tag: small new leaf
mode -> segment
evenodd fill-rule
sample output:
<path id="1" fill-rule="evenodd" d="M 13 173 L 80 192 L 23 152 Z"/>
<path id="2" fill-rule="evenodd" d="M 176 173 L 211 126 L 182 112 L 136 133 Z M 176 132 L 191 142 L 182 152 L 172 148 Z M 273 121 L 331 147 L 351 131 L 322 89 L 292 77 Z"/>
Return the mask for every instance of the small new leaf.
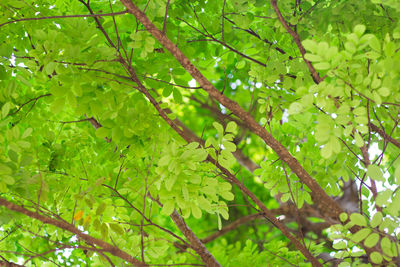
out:
<path id="1" fill-rule="evenodd" d="M 348 217 L 347 213 L 343 212 L 344 213 L 341 213 L 339 217 L 341 222 L 345 222 L 346 221 Z"/>

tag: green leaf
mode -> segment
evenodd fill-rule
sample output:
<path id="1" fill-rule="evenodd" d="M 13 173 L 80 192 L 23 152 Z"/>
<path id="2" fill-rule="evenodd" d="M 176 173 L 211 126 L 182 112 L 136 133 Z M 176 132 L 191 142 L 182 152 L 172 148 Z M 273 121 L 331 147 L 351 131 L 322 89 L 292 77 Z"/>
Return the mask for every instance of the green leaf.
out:
<path id="1" fill-rule="evenodd" d="M 374 35 L 373 34 L 369 40 L 369 46 L 377 52 L 380 52 L 381 50 L 381 46 L 380 42 L 376 36 Z"/>
<path id="2" fill-rule="evenodd" d="M 107 137 L 108 133 L 109 135 L 109 130 L 103 127 L 101 127 L 97 129 L 95 134 L 96 134 L 97 137 L 102 139 L 106 137 Z"/>
<path id="3" fill-rule="evenodd" d="M 105 203 L 100 203 L 96 210 L 96 215 L 101 215 L 103 213 L 107 206 Z"/>
<path id="4" fill-rule="evenodd" d="M 356 243 L 360 243 L 363 240 L 368 237 L 368 236 L 371 232 L 371 229 L 367 228 L 363 228 L 354 234 L 350 237 L 351 240 Z"/>
<path id="5" fill-rule="evenodd" d="M 58 85 L 55 85 L 50 87 L 50 92 L 53 96 L 57 97 L 61 97 L 66 95 L 69 92 L 62 86 Z"/>
<path id="6" fill-rule="evenodd" d="M 169 97 L 173 91 L 173 87 L 171 86 L 167 86 L 163 89 L 163 93 L 162 93 L 164 97 Z"/>
<path id="7" fill-rule="evenodd" d="M 322 62 L 314 64 L 315 69 L 320 70 L 327 70 L 331 68 L 331 67 L 330 63 L 326 62 Z"/>
<path id="8" fill-rule="evenodd" d="M 390 95 L 390 89 L 389 89 L 386 87 L 382 87 L 378 89 L 378 92 L 381 96 L 386 97 Z"/>
<path id="9" fill-rule="evenodd" d="M 352 54 L 354 54 L 356 51 L 357 50 L 355 45 L 353 44 L 355 43 L 348 41 L 350 42 L 346 42 L 345 45 L 346 50 Z"/>
<path id="10" fill-rule="evenodd" d="M 158 162 L 158 166 L 165 166 L 169 164 L 170 160 L 170 155 L 164 155 Z"/>
<path id="11" fill-rule="evenodd" d="M 163 205 L 163 207 L 161 211 L 162 214 L 167 216 L 171 215 L 174 210 L 175 206 L 174 202 L 173 200 L 170 200 L 166 201 Z"/>
<path id="12" fill-rule="evenodd" d="M 150 37 L 146 37 L 145 41 L 147 45 L 148 44 L 153 46 L 155 43 L 156 42 L 154 38 Z"/>
<path id="13" fill-rule="evenodd" d="M 103 239 L 107 238 L 109 229 L 109 227 L 107 223 L 102 223 L 100 227 L 100 229 L 101 235 Z"/>
<path id="14" fill-rule="evenodd" d="M 191 208 L 193 216 L 197 219 L 200 219 L 202 215 L 202 212 L 200 208 L 195 205 L 192 205 Z"/>
<path id="15" fill-rule="evenodd" d="M 52 113 L 57 114 L 63 110 L 65 103 L 65 98 L 58 98 L 54 101 L 53 102 L 50 107 L 51 112 L 54 112 Z"/>
<path id="16" fill-rule="evenodd" d="M 234 143 L 226 141 L 223 141 L 222 144 L 224 147 L 224 149 L 230 152 L 234 152 L 236 149 L 236 145 Z"/>
<path id="17" fill-rule="evenodd" d="M 383 237 L 381 240 L 381 247 L 383 252 L 387 255 L 391 257 L 393 257 L 394 256 L 391 250 L 392 250 L 392 243 L 388 237 Z"/>
<path id="18" fill-rule="evenodd" d="M 365 53 L 366 57 L 370 59 L 374 59 L 373 60 L 377 59 L 381 57 L 381 54 L 377 52 L 373 51 L 369 51 Z"/>
<path id="19" fill-rule="evenodd" d="M 114 231 L 117 234 L 122 236 L 123 235 L 125 234 L 125 230 L 124 229 L 120 224 L 116 223 L 110 223 L 109 226 L 113 232 Z"/>
<path id="20" fill-rule="evenodd" d="M 379 234 L 375 233 L 373 233 L 369 235 L 364 241 L 364 245 L 369 248 L 371 248 L 375 246 L 378 242 L 380 238 L 379 239 Z"/>
<path id="21" fill-rule="evenodd" d="M 223 191 L 218 194 L 220 195 L 225 199 L 228 201 L 232 201 L 234 198 L 234 196 L 231 192 L 227 191 Z"/>
<path id="22" fill-rule="evenodd" d="M 396 180 L 397 184 L 400 184 L 400 165 L 398 165 L 395 170 L 395 173 L 394 173 Z"/>
<path id="23" fill-rule="evenodd" d="M 228 123 L 226 127 L 226 132 L 229 132 L 234 133 L 236 130 L 237 126 L 235 122 L 231 121 L 229 122 Z"/>
<path id="24" fill-rule="evenodd" d="M 222 228 L 222 222 L 219 214 L 217 214 L 218 228 L 218 230 L 221 230 Z"/>
<path id="25" fill-rule="evenodd" d="M 370 226 L 374 228 L 379 226 L 382 222 L 383 215 L 382 214 L 379 210 L 378 213 L 377 211 L 370 222 Z"/>
<path id="26" fill-rule="evenodd" d="M 168 191 L 171 191 L 173 186 L 174 186 L 175 183 L 177 178 L 176 173 L 174 176 L 174 174 L 170 176 L 165 180 L 165 186 Z"/>
<path id="27" fill-rule="evenodd" d="M 364 33 L 366 29 L 367 28 L 363 25 L 356 25 L 353 30 L 354 33 L 359 37 L 361 37 Z"/>
<path id="28" fill-rule="evenodd" d="M 8 114 L 11 107 L 11 103 L 10 102 L 6 102 L 2 107 L 1 114 L 2 114 L 2 118 L 5 118 Z"/>
<path id="29" fill-rule="evenodd" d="M 305 55 L 305 59 L 306 59 L 312 62 L 319 62 L 323 60 L 321 56 L 317 55 L 313 55 L 313 54 L 308 53 L 306 54 Z"/>
<path id="30" fill-rule="evenodd" d="M 317 43 L 315 41 L 311 40 L 307 39 L 309 40 L 304 40 L 302 43 L 302 44 L 306 50 L 313 52 L 316 52 L 318 47 Z"/>
<path id="31" fill-rule="evenodd" d="M 246 63 L 244 60 L 239 61 L 236 65 L 236 68 L 239 69 L 241 69 L 245 67 Z"/>
<path id="32" fill-rule="evenodd" d="M 367 225 L 366 220 L 364 216 L 358 213 L 352 213 L 350 216 L 350 220 L 353 224 L 361 226 L 365 226 Z"/>
<path id="33" fill-rule="evenodd" d="M 188 149 L 192 150 L 198 148 L 199 144 L 198 142 L 193 142 L 189 143 L 186 147 Z"/>
<path id="34" fill-rule="evenodd" d="M 30 136 L 33 131 L 33 129 L 31 128 L 27 128 L 24 132 L 22 136 L 20 137 L 23 139 L 24 139 Z"/>
<path id="35" fill-rule="evenodd" d="M 344 213 L 341 213 L 339 217 L 341 222 L 345 222 L 346 221 L 348 217 L 347 213 L 343 212 Z"/>
<path id="36" fill-rule="evenodd" d="M 324 145 L 324 146 L 321 150 L 321 156 L 327 159 L 331 157 L 332 155 L 332 147 L 331 142 L 329 142 Z"/>
<path id="37" fill-rule="evenodd" d="M 345 249 L 347 246 L 346 242 L 342 241 L 340 241 L 338 242 L 333 244 L 333 248 L 334 248 L 338 250 Z"/>
<path id="38" fill-rule="evenodd" d="M 173 95 L 174 99 L 178 104 L 183 102 L 182 97 L 182 95 L 178 89 L 174 88 L 173 89 Z"/>
<path id="39" fill-rule="evenodd" d="M 361 147 L 364 145 L 364 141 L 362 137 L 357 133 L 354 133 L 355 141 L 356 146 Z"/>
<path id="40" fill-rule="evenodd" d="M 2 65 L 0 65 L 0 81 L 5 80 L 8 78 L 8 77 L 5 67 Z"/>
<path id="41" fill-rule="evenodd" d="M 11 185 L 15 183 L 15 180 L 12 176 L 8 175 L 2 175 L 1 177 L 1 181 L 5 183 L 6 184 Z"/>
<path id="42" fill-rule="evenodd" d="M 379 166 L 371 164 L 371 165 L 368 166 L 367 171 L 367 175 L 372 179 L 378 181 L 385 181 L 384 177 L 383 176 L 382 172 Z"/>
<path id="43" fill-rule="evenodd" d="M 378 196 L 376 198 L 376 204 L 379 206 L 387 205 L 388 203 L 389 198 L 392 196 L 393 192 L 390 190 L 388 189 L 382 192 L 378 192 Z"/>
<path id="44" fill-rule="evenodd" d="M 378 264 L 382 263 L 383 259 L 382 255 L 378 252 L 375 251 L 370 254 L 370 258 L 372 263 Z"/>
<path id="45" fill-rule="evenodd" d="M 223 131 L 224 133 L 223 127 L 220 123 L 216 122 L 213 122 L 213 125 L 214 127 L 217 131 L 219 136 L 222 137 L 223 135 Z"/>
<path id="46" fill-rule="evenodd" d="M 299 114 L 303 110 L 303 106 L 299 103 L 297 102 L 292 103 L 289 107 L 288 112 L 289 115 Z"/>
<path id="47" fill-rule="evenodd" d="M 54 62 L 49 62 L 45 67 L 45 71 L 47 75 L 52 75 L 56 66 L 56 63 Z"/>
<path id="48" fill-rule="evenodd" d="M 1 163 L 0 164 L 0 175 L 7 175 L 12 174 L 12 169 L 6 165 Z"/>
<path id="49" fill-rule="evenodd" d="M 353 112 L 354 114 L 358 116 L 362 116 L 362 115 L 366 114 L 366 108 L 364 107 L 358 107 L 354 109 Z"/>

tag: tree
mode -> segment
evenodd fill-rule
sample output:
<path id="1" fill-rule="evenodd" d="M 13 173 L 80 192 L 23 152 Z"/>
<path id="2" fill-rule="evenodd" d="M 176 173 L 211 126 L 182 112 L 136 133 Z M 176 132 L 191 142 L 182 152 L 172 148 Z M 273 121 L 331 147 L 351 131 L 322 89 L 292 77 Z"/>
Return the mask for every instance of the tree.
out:
<path id="1" fill-rule="evenodd" d="M 0 23 L 0 110 L 0 203 L 1 209 L 0 266 L 127 266 L 277 266 L 350 266 L 399 265 L 400 185 L 400 88 L 400 3 L 391 0 L 347 1 L 227 0 L 221 1 L 149 0 L 121 1 L 79 0 L 48 1 L 2 0 Z"/>

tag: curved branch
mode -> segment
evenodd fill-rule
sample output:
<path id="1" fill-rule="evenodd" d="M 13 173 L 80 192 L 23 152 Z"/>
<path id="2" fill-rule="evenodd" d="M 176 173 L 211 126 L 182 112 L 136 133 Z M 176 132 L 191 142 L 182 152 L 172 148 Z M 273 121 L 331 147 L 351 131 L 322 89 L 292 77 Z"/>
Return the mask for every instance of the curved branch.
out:
<path id="1" fill-rule="evenodd" d="M 0 206 L 4 206 L 8 209 L 21 213 L 27 216 L 40 221 L 46 224 L 50 224 L 67 231 L 76 235 L 81 239 L 85 241 L 99 246 L 103 248 L 105 252 L 109 252 L 109 253 L 126 261 L 136 266 L 140 267 L 149 266 L 141 262 L 124 251 L 102 240 L 93 237 L 89 235 L 84 233 L 71 224 L 63 221 L 59 221 L 42 215 L 31 211 L 27 209 L 22 206 L 17 205 L 3 198 L 0 198 Z"/>
<path id="2" fill-rule="evenodd" d="M 215 159 L 208 155 L 206 160 L 215 165 L 225 176 L 230 183 L 234 184 L 246 195 L 262 210 L 263 216 L 279 229 L 314 266 L 322 266 L 319 262 L 310 252 L 296 237 L 291 234 L 289 229 L 278 219 L 274 215 L 263 203 L 228 170 L 219 164 Z M 188 142 L 197 141 L 204 143 L 204 141 L 199 138 L 194 138 L 194 134 L 189 135 L 168 117 L 165 111 L 161 108 L 159 104 L 150 94 L 140 81 L 132 67 L 127 65 L 125 62 L 122 62 L 130 74 L 132 78 L 137 84 L 142 92 L 153 105 L 156 109 L 161 117 L 185 140 Z M 219 264 L 204 246 L 202 242 L 196 238 L 193 241 L 192 245 L 195 250 L 202 258 L 205 263 L 213 263 L 209 266 L 219 266 Z M 174 221 L 179 228 L 180 220 Z M 184 228 L 180 230 L 184 233 L 187 233 Z"/>
<path id="3" fill-rule="evenodd" d="M 14 112 L 9 114 L 9 116 L 14 115 L 20 111 L 23 107 L 33 101 L 35 101 L 35 104 L 37 100 L 43 97 L 51 96 L 52 95 L 48 93 L 48 94 L 41 95 L 35 98 L 31 99 L 24 103 L 20 105 L 18 109 Z"/>

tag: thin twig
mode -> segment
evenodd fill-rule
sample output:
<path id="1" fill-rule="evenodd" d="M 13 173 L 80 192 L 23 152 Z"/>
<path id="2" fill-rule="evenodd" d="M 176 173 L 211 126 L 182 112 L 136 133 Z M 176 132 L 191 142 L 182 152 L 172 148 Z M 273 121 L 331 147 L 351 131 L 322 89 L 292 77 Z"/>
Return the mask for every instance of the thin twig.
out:
<path id="1" fill-rule="evenodd" d="M 123 11 L 114 13 L 96 14 L 88 14 L 76 15 L 72 15 L 52 16 L 45 17 L 29 18 L 24 18 L 6 22 L 1 24 L 0 23 L 0 27 L 13 23 L 24 21 L 29 21 L 42 20 L 53 19 L 72 18 L 99 17 L 107 16 L 111 16 L 120 15 L 128 13 L 127 9 Z"/>
<path id="2" fill-rule="evenodd" d="M 167 22 L 168 12 L 170 1 L 171 0 L 167 0 L 166 8 L 165 9 L 165 13 L 162 32 L 164 35 L 166 32 Z"/>

